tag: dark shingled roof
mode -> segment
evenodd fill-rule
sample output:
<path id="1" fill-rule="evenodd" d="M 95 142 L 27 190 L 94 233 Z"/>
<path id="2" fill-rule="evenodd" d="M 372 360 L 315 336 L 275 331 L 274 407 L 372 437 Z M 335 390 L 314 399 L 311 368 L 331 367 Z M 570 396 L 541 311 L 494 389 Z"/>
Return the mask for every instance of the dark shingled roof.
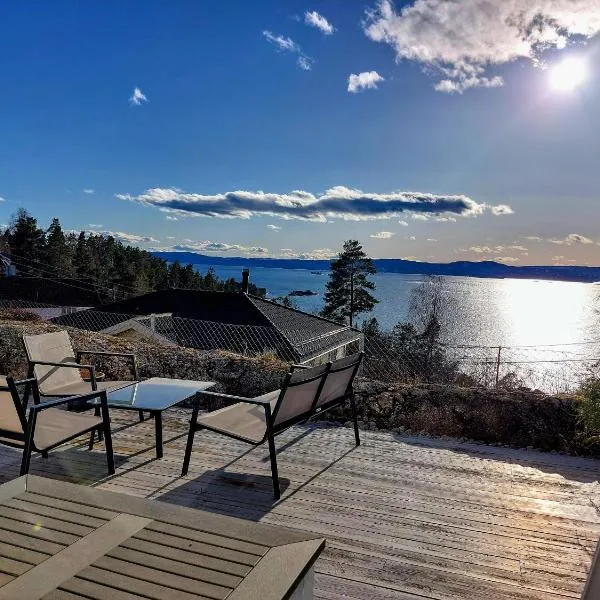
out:
<path id="1" fill-rule="evenodd" d="M 339 347 L 360 340 L 362 335 L 358 330 L 297 310 L 289 308 L 261 298 L 237 292 L 205 291 L 171 289 L 154 292 L 90 310 L 62 316 L 54 319 L 55 323 L 91 330 L 99 331 L 135 317 L 142 317 L 154 314 L 170 314 L 155 320 L 155 331 L 178 344 L 203 349 L 219 348 L 240 351 L 276 351 L 284 360 L 306 361 Z M 149 319 L 141 319 L 142 324 L 149 325 Z"/>

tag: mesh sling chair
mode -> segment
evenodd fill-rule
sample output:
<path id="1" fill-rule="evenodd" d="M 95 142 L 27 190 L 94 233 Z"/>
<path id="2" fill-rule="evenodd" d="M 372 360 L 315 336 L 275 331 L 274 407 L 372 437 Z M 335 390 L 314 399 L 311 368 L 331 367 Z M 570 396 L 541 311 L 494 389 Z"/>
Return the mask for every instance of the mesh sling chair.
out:
<path id="1" fill-rule="evenodd" d="M 280 498 L 280 493 L 274 436 L 284 431 L 293 425 L 307 420 L 315 415 L 340 405 L 349 399 L 352 411 L 356 446 L 360 445 L 356 408 L 352 386 L 364 354 L 359 353 L 322 366 L 308 368 L 295 366 L 286 376 L 282 388 L 255 398 L 248 398 L 212 392 L 203 392 L 201 394 L 238 402 L 234 405 L 199 416 L 198 400 L 194 404 L 182 470 L 182 475 L 187 475 L 195 432 L 203 429 L 207 429 L 256 446 L 268 441 L 274 494 L 276 500 Z"/>
<path id="2" fill-rule="evenodd" d="M 138 380 L 137 366 L 134 354 L 109 352 L 89 350 L 75 352 L 71 343 L 70 337 L 66 331 L 60 331 L 35 335 L 24 335 L 23 340 L 28 360 L 29 369 L 28 377 L 37 377 L 41 396 L 63 397 L 84 394 L 92 391 L 101 390 L 111 391 L 131 385 L 136 381 L 97 381 L 95 368 L 88 364 L 81 364 L 80 360 L 83 355 L 116 356 L 129 359 L 132 363 L 134 379 Z M 90 381 L 84 381 L 79 369 L 90 372 Z"/>
<path id="3" fill-rule="evenodd" d="M 106 391 L 96 391 L 89 394 L 41 402 L 37 382 L 34 378 L 17 381 L 10 377 L 0 376 L 0 444 L 23 449 L 20 475 L 28 474 L 32 451 L 39 452 L 46 458 L 49 450 L 85 434 L 90 433 L 89 449 L 93 446 L 94 434 L 101 431 L 104 435 L 108 469 L 109 474 L 115 474 L 111 433 Z M 57 408 L 75 401 L 84 401 L 98 398 L 101 416 L 71 412 Z M 18 389 L 24 385 L 27 392 L 31 389 L 34 402 L 27 415 L 27 393 L 21 400 Z"/>
<path id="4" fill-rule="evenodd" d="M 40 396 L 61 397 L 86 394 L 92 391 L 104 390 L 108 392 L 128 386 L 139 380 L 135 354 L 127 353 L 86 350 L 74 351 L 70 338 L 66 331 L 60 331 L 35 335 L 24 335 L 23 339 L 28 361 L 28 377 L 34 377 L 38 380 Z M 82 355 L 110 356 L 121 357 L 131 361 L 134 381 L 97 381 L 96 372 L 94 366 L 80 363 Z M 83 379 L 80 370 L 89 371 L 89 382 Z M 140 421 L 144 420 L 144 414 L 140 411 L 139 415 Z M 98 407 L 95 415 L 99 415 Z"/>

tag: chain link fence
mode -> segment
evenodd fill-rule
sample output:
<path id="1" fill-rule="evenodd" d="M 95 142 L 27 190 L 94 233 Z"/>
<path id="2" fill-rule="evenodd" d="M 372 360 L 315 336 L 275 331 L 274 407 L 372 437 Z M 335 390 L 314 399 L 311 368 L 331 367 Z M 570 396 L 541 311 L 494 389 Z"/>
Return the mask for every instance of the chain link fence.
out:
<path id="1" fill-rule="evenodd" d="M 455 344 L 429 343 L 425 340 L 394 340 L 391 335 L 381 334 L 365 338 L 365 361 L 364 376 L 380 381 L 402 383 L 429 383 L 514 390 L 520 388 L 537 389 L 546 393 L 561 393 L 575 391 L 586 379 L 600 377 L 600 340 L 573 344 L 529 346 L 486 346 Z"/>
<path id="2" fill-rule="evenodd" d="M 365 353 L 362 377 L 389 383 L 417 384 L 422 383 L 508 389 L 530 388 L 553 393 L 574 391 L 588 378 L 600 376 L 600 340 L 563 345 L 525 346 L 489 346 L 441 343 L 418 336 L 386 332 L 365 335 L 361 342 L 341 343 L 342 329 L 327 336 L 325 352 L 316 358 L 322 362 L 356 350 L 362 343 Z M 208 350 L 221 349 L 248 356 L 255 356 L 270 353 L 289 363 L 314 361 L 315 357 L 302 354 L 302 345 L 294 344 L 273 327 L 228 324 L 162 315 L 140 316 L 69 307 L 60 307 L 33 302 L 0 298 L 0 310 L 30 312 L 59 325 L 138 339 L 151 339 L 155 342 Z"/>

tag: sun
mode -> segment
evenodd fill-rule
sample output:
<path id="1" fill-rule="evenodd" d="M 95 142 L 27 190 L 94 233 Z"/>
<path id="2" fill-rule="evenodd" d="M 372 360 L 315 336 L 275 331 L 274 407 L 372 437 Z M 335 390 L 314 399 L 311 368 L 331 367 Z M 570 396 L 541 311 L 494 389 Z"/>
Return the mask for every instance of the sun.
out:
<path id="1" fill-rule="evenodd" d="M 583 59 L 576 57 L 571 57 L 565 59 L 551 67 L 549 74 L 549 84 L 552 90 L 560 92 L 570 92 L 581 86 L 587 78 L 587 65 Z"/>

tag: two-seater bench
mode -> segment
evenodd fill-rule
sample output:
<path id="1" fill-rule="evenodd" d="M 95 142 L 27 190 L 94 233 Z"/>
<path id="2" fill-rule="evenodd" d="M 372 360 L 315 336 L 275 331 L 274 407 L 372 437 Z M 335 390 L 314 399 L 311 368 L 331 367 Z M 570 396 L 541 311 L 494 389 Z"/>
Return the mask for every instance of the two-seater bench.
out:
<path id="1" fill-rule="evenodd" d="M 195 432 L 203 429 L 207 429 L 256 446 L 268 441 L 275 500 L 280 498 L 280 493 L 274 437 L 293 425 L 307 420 L 325 411 L 350 401 L 353 419 L 356 445 L 360 445 L 356 408 L 353 392 L 353 383 L 363 357 L 363 353 L 358 353 L 321 366 L 308 368 L 295 365 L 286 376 L 282 388 L 255 398 L 249 398 L 212 392 L 203 392 L 201 394 L 236 402 L 234 405 L 199 416 L 198 401 L 193 408 L 183 466 L 182 475 L 187 475 Z"/>

